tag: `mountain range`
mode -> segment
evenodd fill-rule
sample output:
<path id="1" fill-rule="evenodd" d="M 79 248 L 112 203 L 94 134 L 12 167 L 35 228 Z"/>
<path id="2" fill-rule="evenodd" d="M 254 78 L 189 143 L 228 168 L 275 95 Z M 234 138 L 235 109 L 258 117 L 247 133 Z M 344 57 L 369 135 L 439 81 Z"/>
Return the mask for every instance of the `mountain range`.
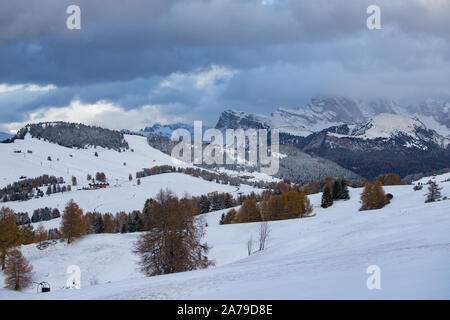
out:
<path id="1" fill-rule="evenodd" d="M 5 140 L 13 137 L 13 135 L 3 132 L 0 132 L 0 141 L 4 141 Z"/>
<path id="2" fill-rule="evenodd" d="M 311 134 L 333 126 L 358 123 L 376 115 L 384 113 L 403 115 L 416 118 L 426 125 L 430 129 L 434 130 L 446 137 L 450 137 L 450 103 L 429 99 L 416 105 L 402 106 L 393 101 L 385 99 L 356 100 L 345 97 L 321 97 L 312 99 L 306 106 L 298 108 L 292 108 L 280 107 L 269 115 L 263 115 L 245 112 L 234 109 L 230 109 L 222 112 L 216 125 L 216 129 L 237 128 L 247 129 L 252 128 L 278 128 L 282 132 L 298 136 L 307 136 Z"/>

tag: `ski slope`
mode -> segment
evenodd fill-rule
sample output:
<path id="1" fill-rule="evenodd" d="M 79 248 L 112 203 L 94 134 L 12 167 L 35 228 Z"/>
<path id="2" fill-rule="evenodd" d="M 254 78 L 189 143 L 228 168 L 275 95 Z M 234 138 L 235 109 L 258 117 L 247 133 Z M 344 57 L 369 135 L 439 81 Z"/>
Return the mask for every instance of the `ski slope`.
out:
<path id="1" fill-rule="evenodd" d="M 137 257 L 130 252 L 138 234 L 105 234 L 88 236 L 68 246 L 62 243 L 41 251 L 32 245 L 22 247 L 24 254 L 35 267 L 37 281 L 48 281 L 52 287 L 52 293 L 37 294 L 34 288 L 21 293 L 0 289 L 0 299 L 318 299 L 450 299 L 450 200 L 444 200 L 433 203 L 424 203 L 427 186 L 421 191 L 413 191 L 409 185 L 384 187 L 395 197 L 384 209 L 359 212 L 359 196 L 363 189 L 350 189 L 351 200 L 335 202 L 332 207 L 325 209 L 320 208 L 320 194 L 310 196 L 316 216 L 309 218 L 270 222 L 271 232 L 266 251 L 254 253 L 248 258 L 246 244 L 250 236 L 257 238 L 258 223 L 223 225 L 218 224 L 222 211 L 206 214 L 207 228 L 206 242 L 213 247 L 208 257 L 216 261 L 216 266 L 208 269 L 146 278 L 140 274 L 136 263 Z M 67 280 L 66 268 L 73 264 L 80 266 L 82 289 L 63 289 Z M 369 275 L 365 272 L 370 265 L 378 265 L 381 271 L 381 290 L 369 290 L 365 284 Z M 445 182 L 438 176 L 443 196 L 450 196 L 450 182 Z"/>

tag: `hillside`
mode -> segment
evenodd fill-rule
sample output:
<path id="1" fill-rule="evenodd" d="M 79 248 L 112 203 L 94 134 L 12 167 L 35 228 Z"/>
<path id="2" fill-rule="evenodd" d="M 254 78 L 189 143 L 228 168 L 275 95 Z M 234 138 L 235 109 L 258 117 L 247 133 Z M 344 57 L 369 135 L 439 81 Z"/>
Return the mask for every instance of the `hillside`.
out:
<path id="1" fill-rule="evenodd" d="M 125 134 L 124 138 L 130 149 L 121 153 L 111 149 L 89 147 L 85 149 L 72 149 L 34 138 L 27 134 L 23 140 L 17 139 L 12 143 L 0 144 L 0 189 L 24 177 L 34 178 L 45 174 L 62 177 L 67 185 L 71 184 L 72 175 L 77 178 L 78 186 L 73 186 L 71 192 L 58 193 L 26 201 L 9 201 L 3 204 L 17 211 L 27 211 L 30 215 L 34 209 L 45 207 L 57 208 L 62 209 L 69 200 L 73 198 L 84 210 L 115 213 L 120 210 L 141 210 L 146 199 L 155 195 L 162 188 L 170 188 L 180 196 L 187 193 L 193 196 L 204 194 L 212 191 L 227 192 L 237 195 L 238 191 L 248 193 L 256 189 L 244 184 L 238 187 L 211 182 L 180 173 L 170 173 L 141 178 L 141 185 L 137 185 L 135 175 L 137 171 L 155 166 L 168 165 L 184 168 L 192 166 L 179 161 L 149 146 L 145 137 Z M 81 190 L 89 187 L 88 173 L 95 177 L 96 172 L 104 172 L 110 186 L 104 189 L 92 190 Z M 273 179 L 267 176 L 254 174 L 259 179 Z M 226 170 L 227 174 L 238 176 L 243 173 L 233 172 Z M 131 173 L 133 180 L 128 181 Z M 42 186 L 44 193 L 46 188 Z"/>
<path id="2" fill-rule="evenodd" d="M 256 237 L 258 223 L 226 225 L 217 225 L 222 211 L 205 214 L 208 225 L 206 239 L 213 248 L 209 255 L 218 265 L 210 269 L 146 278 L 136 270 L 136 257 L 129 252 L 138 234 L 104 234 L 87 236 L 69 246 L 61 244 L 39 252 L 33 245 L 23 246 L 23 252 L 36 269 L 36 279 L 51 283 L 53 292 L 39 295 L 33 288 L 24 293 L 17 293 L 0 289 L 0 299 L 313 299 L 317 298 L 332 299 L 399 299 L 449 299 L 450 261 L 450 200 L 424 204 L 426 190 L 415 191 L 409 186 L 384 187 L 395 197 L 384 209 L 358 212 L 361 189 L 350 189 L 351 200 L 337 202 L 329 209 L 320 208 L 320 194 L 310 196 L 316 217 L 270 222 L 271 232 L 268 248 L 264 251 L 247 256 L 246 242 L 251 234 Z M 82 287 L 79 291 L 62 289 L 66 280 L 65 269 L 72 264 L 80 265 L 82 273 Z M 367 275 L 366 270 L 371 264 L 381 267 L 381 290 L 367 290 L 366 285 Z M 442 196 L 450 196 L 449 175 L 433 177 L 443 187 Z M 429 177 L 421 180 L 424 184 Z"/>

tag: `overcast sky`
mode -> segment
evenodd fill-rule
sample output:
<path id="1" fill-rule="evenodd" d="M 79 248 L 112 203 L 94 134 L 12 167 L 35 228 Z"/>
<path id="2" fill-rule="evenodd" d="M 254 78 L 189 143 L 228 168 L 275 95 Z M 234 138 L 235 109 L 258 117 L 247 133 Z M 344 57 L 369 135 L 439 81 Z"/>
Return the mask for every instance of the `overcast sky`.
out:
<path id="1" fill-rule="evenodd" d="M 302 107 L 314 96 L 323 95 L 392 99 L 403 104 L 418 102 L 426 98 L 450 100 L 450 0 L 442 0 L 172 0 L 111 0 L 105 1 L 83 0 L 0 0 L 0 131 L 16 130 L 25 123 L 35 121 L 60 120 L 96 124 L 116 129 L 138 129 L 156 122 L 167 123 L 203 120 L 209 125 L 215 125 L 221 111 L 230 108 L 267 114 L 279 107 Z M 71 3 L 81 7 L 81 30 L 68 30 L 66 26 L 66 9 Z M 372 3 L 381 7 L 381 30 L 368 30 L 366 26 L 367 8 Z"/>

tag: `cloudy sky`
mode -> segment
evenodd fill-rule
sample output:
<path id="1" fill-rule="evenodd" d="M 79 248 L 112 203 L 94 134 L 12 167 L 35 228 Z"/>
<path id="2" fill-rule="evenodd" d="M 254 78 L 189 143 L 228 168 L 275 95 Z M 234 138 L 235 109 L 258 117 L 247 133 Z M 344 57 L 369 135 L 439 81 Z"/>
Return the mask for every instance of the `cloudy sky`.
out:
<path id="1" fill-rule="evenodd" d="M 228 108 L 268 114 L 279 106 L 301 107 L 316 95 L 335 95 L 355 97 L 384 97 L 402 103 L 413 103 L 429 97 L 450 100 L 450 0 L 161 0 L 69 0 L 1 0 L 0 5 L 0 131 L 16 130 L 27 122 L 54 120 L 81 122 L 115 128 L 137 129 L 156 122 L 168 123 L 198 119 L 214 126 L 221 111 Z M 377 4 L 381 9 L 382 30 L 367 30 L 367 6 Z M 68 30 L 66 9 L 71 3 L 81 7 L 81 30 Z"/>

